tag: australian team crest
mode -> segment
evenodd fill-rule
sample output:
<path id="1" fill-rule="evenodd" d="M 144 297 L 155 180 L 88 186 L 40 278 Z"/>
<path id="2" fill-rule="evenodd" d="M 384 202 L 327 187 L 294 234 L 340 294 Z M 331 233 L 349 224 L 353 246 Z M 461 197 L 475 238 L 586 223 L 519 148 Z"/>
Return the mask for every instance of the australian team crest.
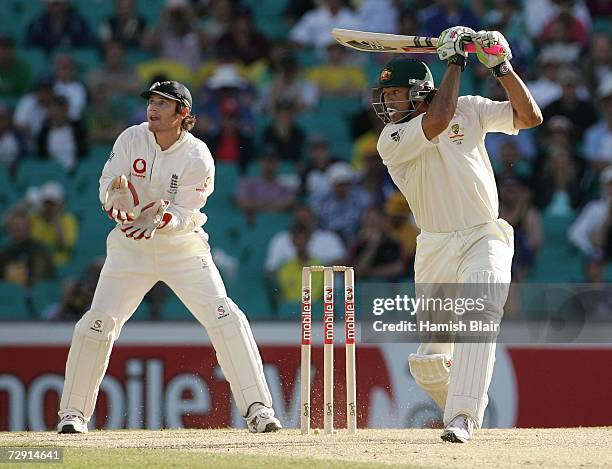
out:
<path id="1" fill-rule="evenodd" d="M 390 80 L 392 75 L 392 74 L 390 70 L 385 68 L 386 69 L 383 69 L 380 75 L 380 82 L 384 82 Z"/>
<path id="2" fill-rule="evenodd" d="M 464 138 L 464 134 L 463 130 L 458 123 L 453 123 L 450 127 L 450 132 L 449 130 L 448 136 L 452 143 L 458 145 L 462 144 Z"/>

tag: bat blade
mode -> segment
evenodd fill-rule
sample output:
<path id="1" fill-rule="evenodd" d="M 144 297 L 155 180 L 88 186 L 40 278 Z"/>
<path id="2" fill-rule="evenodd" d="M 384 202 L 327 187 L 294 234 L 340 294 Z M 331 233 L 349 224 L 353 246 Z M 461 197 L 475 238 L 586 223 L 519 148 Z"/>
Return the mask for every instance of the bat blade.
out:
<path id="1" fill-rule="evenodd" d="M 342 45 L 353 49 L 365 52 L 408 53 L 436 53 L 437 38 L 417 36 L 410 36 L 352 30 L 334 28 L 331 33 L 334 38 Z M 486 48 L 485 52 L 496 55 L 503 52 L 503 47 L 497 45 L 490 48 Z M 466 44 L 465 49 L 468 52 L 476 52 L 476 47 L 472 44 Z"/>

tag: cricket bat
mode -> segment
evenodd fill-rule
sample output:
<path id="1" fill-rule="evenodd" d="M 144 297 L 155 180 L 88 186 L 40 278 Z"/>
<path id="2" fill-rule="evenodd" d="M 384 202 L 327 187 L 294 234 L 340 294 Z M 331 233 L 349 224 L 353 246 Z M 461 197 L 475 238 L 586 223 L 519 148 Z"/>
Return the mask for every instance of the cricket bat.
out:
<path id="1" fill-rule="evenodd" d="M 344 46 L 365 52 L 408 53 L 436 53 L 437 38 L 429 37 L 400 35 L 334 28 L 331 33 L 338 42 Z M 497 45 L 490 48 L 485 48 L 484 51 L 488 54 L 498 55 L 504 51 L 503 46 Z M 475 44 L 465 44 L 465 51 L 474 53 L 476 50 Z"/>

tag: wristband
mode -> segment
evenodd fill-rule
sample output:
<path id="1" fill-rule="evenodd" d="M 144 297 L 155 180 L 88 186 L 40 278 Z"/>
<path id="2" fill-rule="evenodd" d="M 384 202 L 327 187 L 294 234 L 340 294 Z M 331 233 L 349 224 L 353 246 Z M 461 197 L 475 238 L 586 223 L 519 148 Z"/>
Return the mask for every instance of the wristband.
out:
<path id="1" fill-rule="evenodd" d="M 490 69 L 493 75 L 497 78 L 504 76 L 508 74 L 512 71 L 512 67 L 509 61 L 505 60 L 505 61 L 495 66 Z"/>
<path id="2" fill-rule="evenodd" d="M 466 57 L 465 57 L 461 55 L 457 54 L 452 56 L 447 60 L 447 65 L 455 64 L 460 66 L 461 67 L 461 71 L 464 71 L 466 64 Z"/>

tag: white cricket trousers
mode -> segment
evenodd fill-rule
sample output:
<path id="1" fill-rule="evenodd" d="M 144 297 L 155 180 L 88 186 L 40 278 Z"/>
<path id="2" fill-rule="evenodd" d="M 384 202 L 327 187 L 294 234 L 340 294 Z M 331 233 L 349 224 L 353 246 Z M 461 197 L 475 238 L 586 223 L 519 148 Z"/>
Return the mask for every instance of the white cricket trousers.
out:
<path id="1" fill-rule="evenodd" d="M 490 296 L 491 302 L 486 305 L 488 315 L 499 323 L 507 297 L 508 289 L 511 279 L 511 267 L 514 250 L 514 238 L 513 229 L 503 218 L 465 230 L 447 233 L 432 233 L 423 231 L 418 235 L 415 265 L 415 283 L 426 285 L 425 289 L 434 284 L 487 284 L 486 288 L 490 288 Z M 477 428 L 481 427 L 488 400 L 487 394 L 494 366 L 496 342 L 483 343 L 422 343 L 417 351 L 420 356 L 443 354 L 452 358 L 446 403 L 441 405 L 444 411 L 444 424 L 446 425 L 460 413 L 473 418 Z"/>
<path id="2" fill-rule="evenodd" d="M 77 322 L 66 366 L 66 374 L 59 416 L 77 411 L 88 421 L 93 413 L 100 384 L 106 371 L 113 343 L 118 338 L 124 324 L 132 315 L 148 291 L 159 281 L 165 282 L 175 293 L 207 331 L 224 375 L 229 382 L 239 411 L 246 417 L 250 405 L 257 402 L 271 407 L 271 397 L 264 377 L 261 359 L 246 317 L 227 295 L 222 279 L 212 259 L 207 235 L 200 229 L 184 233 L 158 234 L 148 240 L 135 240 L 128 238 L 116 226 L 107 237 L 107 257 L 99 279 L 90 310 Z"/>

